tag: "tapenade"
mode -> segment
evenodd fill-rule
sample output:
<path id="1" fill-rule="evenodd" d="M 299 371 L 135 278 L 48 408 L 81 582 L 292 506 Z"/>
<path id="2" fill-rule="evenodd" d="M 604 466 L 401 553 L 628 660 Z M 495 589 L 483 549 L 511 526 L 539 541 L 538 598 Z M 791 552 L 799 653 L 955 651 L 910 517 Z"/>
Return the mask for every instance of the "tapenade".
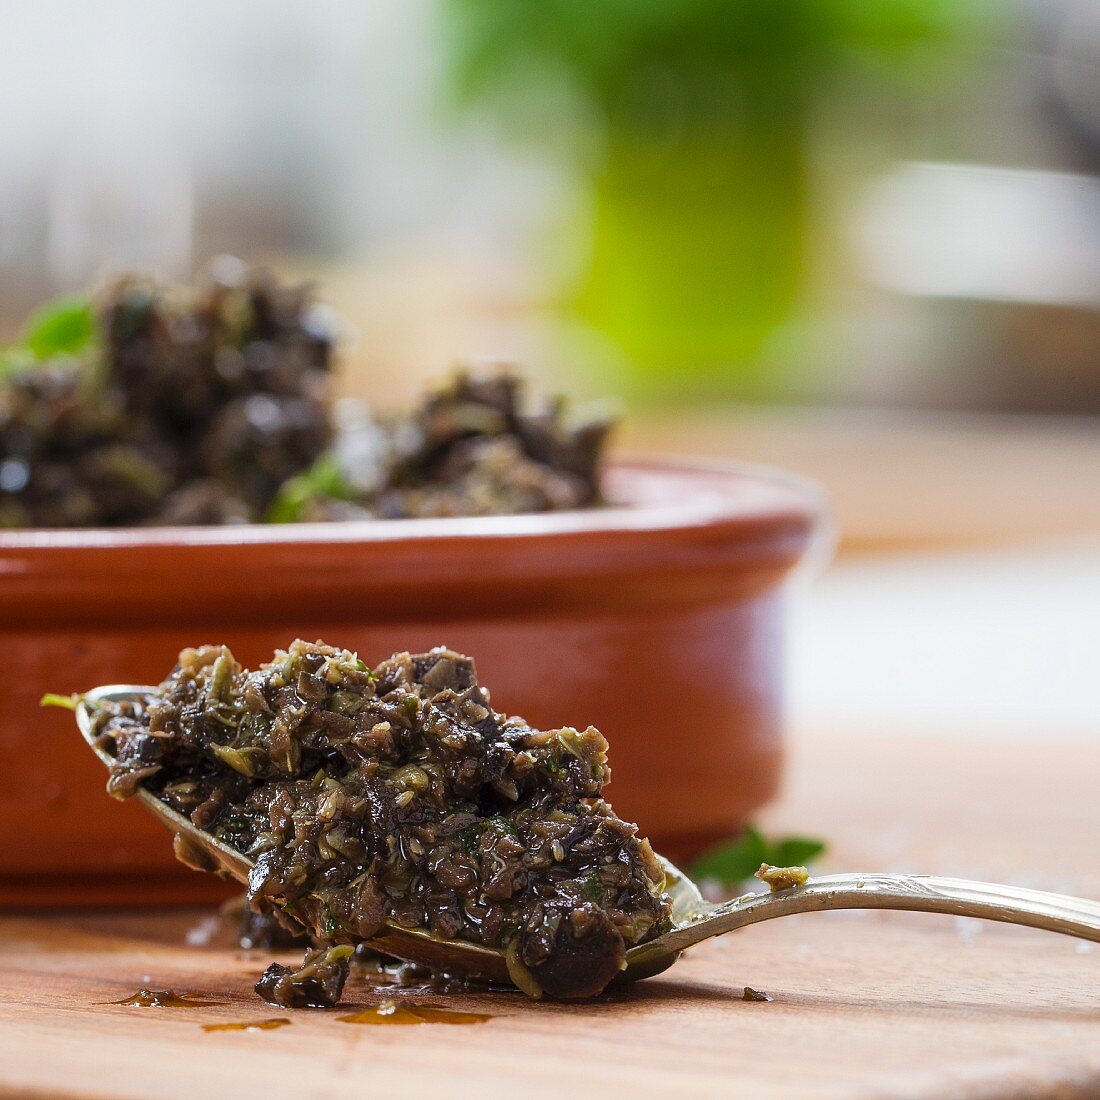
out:
<path id="1" fill-rule="evenodd" d="M 516 374 L 504 371 L 478 378 L 462 372 L 424 399 L 397 435 L 396 453 L 375 506 L 379 516 L 435 516 L 548 511 L 584 507 L 600 502 L 598 466 L 611 421 L 599 415 L 570 426 L 562 399 L 551 399 L 541 410 L 524 411 L 522 383 Z"/>
<path id="2" fill-rule="evenodd" d="M 352 652 L 298 640 L 256 671 L 243 670 L 225 646 L 185 650 L 167 680 L 141 701 L 102 705 L 95 717 L 95 731 L 115 759 L 107 790 L 122 799 L 141 786 L 253 860 L 249 904 L 330 945 L 368 940 L 389 924 L 504 950 L 518 985 L 557 997 L 593 996 L 621 970 L 626 949 L 668 930 L 671 907 L 661 865 L 635 826 L 619 819 L 599 794 L 609 778 L 606 740 L 595 728 L 540 731 L 494 710 L 469 658 L 446 649 L 398 654 L 371 669 Z M 269 969 L 258 990 L 283 1005 L 327 1003 L 338 996 L 347 972 L 347 953 L 317 949 L 301 970 Z"/>
<path id="3" fill-rule="evenodd" d="M 97 338 L 83 353 L 0 372 L 0 528 L 233 523 L 261 519 L 284 481 L 311 464 L 333 439 L 327 388 L 334 342 L 329 322 L 307 288 L 285 286 L 263 271 L 247 272 L 223 265 L 218 275 L 199 287 L 166 289 L 137 278 L 124 278 L 105 289 L 96 301 Z"/>
<path id="4" fill-rule="evenodd" d="M 288 482 L 273 503 L 268 517 L 276 521 L 325 521 L 371 518 L 420 518 L 531 513 L 590 507 L 603 503 L 600 486 L 601 460 L 613 419 L 598 414 L 572 422 L 560 397 L 545 402 L 542 407 L 527 408 L 524 382 L 514 370 L 501 367 L 477 376 L 461 370 L 431 392 L 408 415 L 389 415 L 376 421 L 367 416 L 347 416 L 334 445 L 307 473 Z"/>
<path id="5" fill-rule="evenodd" d="M 600 503 L 599 464 L 610 421 L 602 416 L 572 424 L 559 397 L 529 411 L 518 374 L 502 368 L 477 377 L 461 372 L 405 415 L 342 417 L 328 394 L 336 343 L 334 322 L 306 287 L 286 286 L 267 273 L 224 262 L 196 288 L 166 288 L 132 276 L 109 285 L 88 308 L 91 336 L 82 350 L 9 365 L 0 354 L 0 528 L 226 524 L 521 513 L 584 507 Z"/>

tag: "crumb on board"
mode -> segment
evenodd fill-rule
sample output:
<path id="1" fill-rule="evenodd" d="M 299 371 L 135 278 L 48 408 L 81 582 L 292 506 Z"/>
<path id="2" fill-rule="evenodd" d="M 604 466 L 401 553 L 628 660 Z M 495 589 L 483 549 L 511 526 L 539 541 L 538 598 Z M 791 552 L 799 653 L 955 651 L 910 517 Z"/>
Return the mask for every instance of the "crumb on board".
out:
<path id="1" fill-rule="evenodd" d="M 770 1002 L 773 998 L 767 993 L 749 986 L 744 986 L 742 1000 L 749 1002 Z"/>

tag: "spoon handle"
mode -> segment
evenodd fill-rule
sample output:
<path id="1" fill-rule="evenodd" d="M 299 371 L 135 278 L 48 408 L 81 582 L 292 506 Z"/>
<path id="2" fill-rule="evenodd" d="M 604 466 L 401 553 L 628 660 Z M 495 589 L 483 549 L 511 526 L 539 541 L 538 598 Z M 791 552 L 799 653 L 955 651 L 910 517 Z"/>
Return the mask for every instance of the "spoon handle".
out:
<path id="1" fill-rule="evenodd" d="M 716 908 L 694 923 L 676 929 L 661 940 L 676 951 L 706 939 L 758 922 L 800 913 L 840 909 L 882 909 L 927 912 L 980 918 L 1033 927 L 1100 942 L 1100 902 L 1010 886 L 940 877 L 868 873 L 817 877 L 801 887 L 744 896 Z"/>

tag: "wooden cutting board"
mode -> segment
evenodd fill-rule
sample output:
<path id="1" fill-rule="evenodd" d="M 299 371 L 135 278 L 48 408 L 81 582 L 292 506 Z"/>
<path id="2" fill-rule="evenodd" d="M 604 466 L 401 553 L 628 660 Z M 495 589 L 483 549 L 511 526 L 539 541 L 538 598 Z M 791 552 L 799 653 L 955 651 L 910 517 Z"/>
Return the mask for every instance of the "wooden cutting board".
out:
<path id="1" fill-rule="evenodd" d="M 403 994 L 411 1000 L 490 1015 L 475 1025 L 361 1026 L 339 1018 L 395 995 L 353 976 L 337 1012 L 285 1011 L 261 1004 L 250 988 L 269 955 L 235 950 L 215 933 L 207 944 L 188 943 L 212 932 L 208 910 L 167 913 L 74 913 L 0 918 L 0 1092 L 69 1097 L 355 1097 L 370 1094 L 422 1097 L 607 1095 L 713 1097 L 1100 1097 L 1100 947 L 1041 933 L 969 921 L 903 914 L 816 914 L 758 926 L 695 949 L 669 973 L 586 1006 L 534 1004 L 510 994 L 448 997 Z M 828 868 L 882 867 L 1008 878 L 1019 883 L 1100 896 L 1096 794 L 1100 751 L 1090 747 L 937 742 L 857 743 L 818 738 L 798 747 L 788 797 L 770 817 L 769 825 L 827 832 L 834 842 Z M 126 997 L 143 985 L 186 992 L 224 1004 L 182 1008 L 139 1008 L 101 1004 Z M 261 1020 L 288 1017 L 291 1025 L 268 1031 L 203 1031 L 203 1024 Z M 767 991 L 771 1002 L 744 1002 L 744 985 Z"/>

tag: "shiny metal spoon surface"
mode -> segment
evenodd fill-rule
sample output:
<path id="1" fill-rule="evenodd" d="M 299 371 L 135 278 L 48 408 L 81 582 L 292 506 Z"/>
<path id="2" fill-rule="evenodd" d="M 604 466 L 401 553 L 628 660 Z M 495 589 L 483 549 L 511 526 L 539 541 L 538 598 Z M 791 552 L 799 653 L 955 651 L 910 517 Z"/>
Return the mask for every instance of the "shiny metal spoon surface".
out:
<path id="1" fill-rule="evenodd" d="M 670 967 L 685 949 L 708 939 L 755 923 L 801 913 L 840 909 L 884 909 L 927 912 L 974 917 L 1038 928 L 1100 942 L 1100 902 L 1002 885 L 948 878 L 877 873 L 845 874 L 818 877 L 799 887 L 746 895 L 717 906 L 704 900 L 696 884 L 670 862 L 658 856 L 666 874 L 665 888 L 672 900 L 672 929 L 660 937 L 627 950 L 625 969 L 615 982 L 633 981 L 658 974 Z M 424 930 L 388 925 L 370 944 L 396 957 L 468 977 L 507 983 L 511 981 L 504 952 L 459 940 L 441 939 Z M 179 860 L 196 869 L 215 872 L 246 884 L 253 862 L 245 855 L 197 827 L 150 792 L 139 787 L 135 799 L 174 834 L 174 849 Z M 92 712 L 103 702 L 122 702 L 151 693 L 152 688 L 130 685 L 109 685 L 87 692 L 76 707 L 76 723 L 88 744 L 107 768 L 115 762 L 92 734 Z"/>

